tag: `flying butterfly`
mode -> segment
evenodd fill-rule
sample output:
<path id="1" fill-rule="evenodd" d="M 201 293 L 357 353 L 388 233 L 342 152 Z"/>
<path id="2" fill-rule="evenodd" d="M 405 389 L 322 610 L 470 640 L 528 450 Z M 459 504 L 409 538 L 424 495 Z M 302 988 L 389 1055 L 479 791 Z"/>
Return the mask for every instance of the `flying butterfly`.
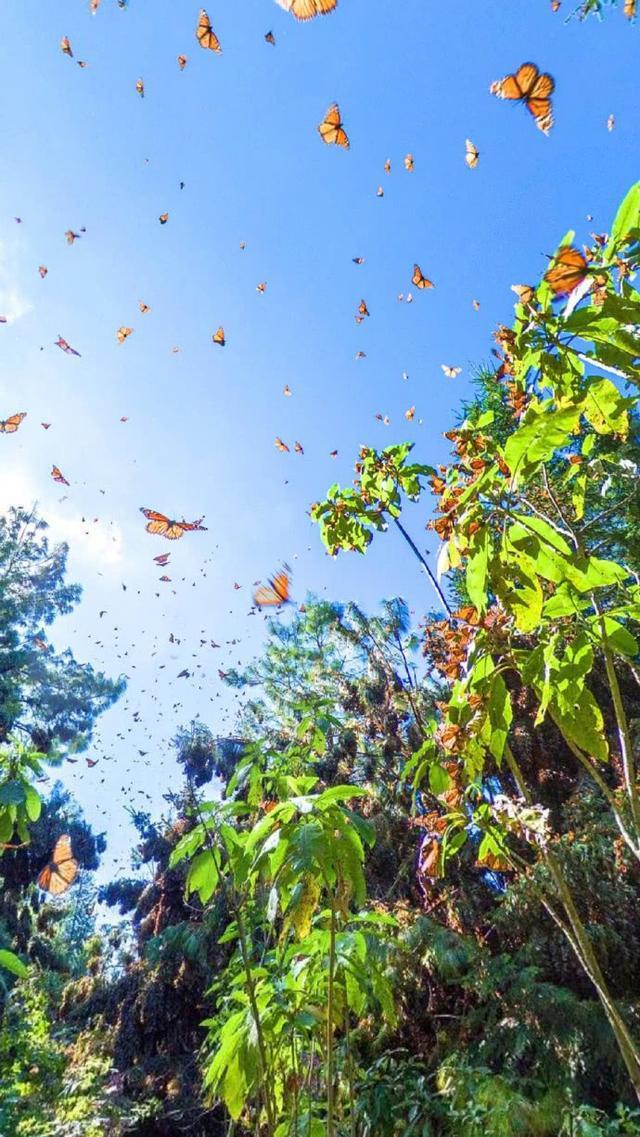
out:
<path id="1" fill-rule="evenodd" d="M 302 21 L 314 18 L 319 15 L 327 14 L 335 10 L 339 0 L 276 0 L 280 7 L 291 13 L 295 18 Z"/>
<path id="2" fill-rule="evenodd" d="M 136 86 L 135 88 L 138 94 L 143 98 L 145 93 L 144 88 L 144 83 L 142 79 L 138 79 L 136 82 Z"/>
<path id="3" fill-rule="evenodd" d="M 480 154 L 473 142 L 469 139 L 465 139 L 465 146 L 466 150 L 465 157 L 465 162 L 470 169 L 475 169 L 478 165 Z"/>
<path id="4" fill-rule="evenodd" d="M 587 277 L 589 270 L 588 262 L 580 251 L 572 245 L 564 245 L 558 251 L 543 278 L 556 296 L 568 295 Z"/>
<path id="5" fill-rule="evenodd" d="M 177 58 L 178 65 L 181 71 L 183 71 L 188 61 L 187 57 L 181 54 Z"/>
<path id="6" fill-rule="evenodd" d="M 67 354 L 70 354 L 75 356 L 80 357 L 80 353 L 76 350 L 70 346 L 70 345 L 64 338 L 59 335 L 57 340 L 55 341 L 55 345 L 57 346 Z"/>
<path id="7" fill-rule="evenodd" d="M 73 53 L 70 42 L 67 36 L 64 36 L 60 42 L 60 48 L 62 52 L 71 58 L 73 58 Z"/>
<path id="8" fill-rule="evenodd" d="M 149 305 L 142 301 L 140 301 L 139 304 L 139 309 L 142 314 L 145 314 L 151 310 Z"/>
<path id="9" fill-rule="evenodd" d="M 156 564 L 161 567 L 165 567 L 169 561 L 171 554 L 169 553 L 157 554 L 153 559 Z"/>
<path id="10" fill-rule="evenodd" d="M 554 78 L 546 73 L 541 73 L 536 65 L 526 61 L 515 73 L 493 83 L 490 88 L 491 93 L 503 99 L 523 102 L 533 117 L 537 126 L 543 133 L 548 134 L 553 126 L 553 116 L 551 96 L 555 88 Z"/>
<path id="11" fill-rule="evenodd" d="M 278 436 L 277 436 L 274 443 L 279 452 L 284 453 L 289 453 L 290 449 L 288 445 Z"/>
<path id="12" fill-rule="evenodd" d="M 223 328 L 221 325 L 217 330 L 212 336 L 212 340 L 214 344 L 224 347 L 226 343 L 225 333 Z"/>
<path id="13" fill-rule="evenodd" d="M 459 367 L 441 364 L 441 368 L 447 378 L 456 378 L 460 374 L 462 369 Z"/>
<path id="14" fill-rule="evenodd" d="M 42 279 L 44 279 L 48 273 L 48 269 L 45 265 L 40 265 L 38 269 L 39 275 L 40 275 Z"/>
<path id="15" fill-rule="evenodd" d="M 266 42 L 273 46 L 277 45 L 276 44 L 276 40 L 274 36 L 272 31 L 267 32 L 264 37 Z"/>
<path id="16" fill-rule="evenodd" d="M 65 237 L 69 245 L 73 244 L 76 239 L 81 239 L 81 235 L 70 229 L 65 232 Z"/>
<path id="17" fill-rule="evenodd" d="M 218 54 L 222 52 L 220 41 L 213 31 L 207 14 L 205 10 L 201 9 L 195 34 L 199 43 L 202 48 L 209 49 Z"/>
<path id="18" fill-rule="evenodd" d="M 253 596 L 253 602 L 258 608 L 267 607 L 277 607 L 290 602 L 290 569 L 285 565 L 281 571 L 270 578 L 267 585 L 257 588 Z"/>
<path id="19" fill-rule="evenodd" d="M 318 131 L 323 141 L 328 144 L 334 144 L 345 149 L 349 149 L 350 143 L 342 122 L 338 104 L 334 103 L 330 107 L 327 112 L 324 119 L 318 126 Z"/>
<path id="20" fill-rule="evenodd" d="M 132 334 L 133 330 L 131 327 L 121 326 L 116 333 L 116 337 L 119 343 L 121 344 Z"/>
<path id="21" fill-rule="evenodd" d="M 59 468 L 53 464 L 51 472 L 51 478 L 58 483 L 68 486 L 70 484 L 64 476 Z"/>
<path id="22" fill-rule="evenodd" d="M 420 289 L 430 289 L 434 287 L 434 283 L 424 276 L 418 264 L 414 264 L 414 269 L 412 279 L 412 284 Z"/>
<path id="23" fill-rule="evenodd" d="M 77 860 L 73 857 L 71 839 L 67 833 L 58 838 L 50 860 L 37 877 L 37 886 L 55 896 L 63 895 L 74 882 L 78 874 L 79 868 Z"/>
<path id="24" fill-rule="evenodd" d="M 414 158 L 413 154 L 409 153 L 404 157 L 404 163 L 405 169 L 409 172 L 413 172 L 414 168 Z"/>
<path id="25" fill-rule="evenodd" d="M 162 214 L 158 217 L 160 224 L 164 225 L 165 224 L 166 224 L 169 218 L 169 213 L 167 212 Z"/>
<path id="26" fill-rule="evenodd" d="M 181 539 L 185 532 L 200 531 L 206 531 L 206 527 L 202 525 L 203 518 L 198 519 L 192 523 L 170 519 L 165 515 L 153 510 L 141 507 L 141 511 L 147 519 L 146 531 L 151 534 L 162 536 L 170 540 Z"/>
<path id="27" fill-rule="evenodd" d="M 6 420 L 0 420 L 0 433 L 15 433 L 18 429 L 26 416 L 26 412 L 18 413 L 11 416 Z"/>

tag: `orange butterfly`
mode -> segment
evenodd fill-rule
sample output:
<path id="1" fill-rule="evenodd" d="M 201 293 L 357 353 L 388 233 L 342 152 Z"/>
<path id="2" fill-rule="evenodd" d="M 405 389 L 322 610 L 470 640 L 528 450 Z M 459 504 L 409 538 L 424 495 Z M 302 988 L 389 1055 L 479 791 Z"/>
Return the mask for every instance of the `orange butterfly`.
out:
<path id="1" fill-rule="evenodd" d="M 181 71 L 183 71 L 188 61 L 187 57 L 181 54 L 177 58 L 178 65 Z"/>
<path id="2" fill-rule="evenodd" d="M 140 300 L 139 305 L 140 313 L 145 314 L 151 310 L 149 306 L 144 302 Z"/>
<path id="3" fill-rule="evenodd" d="M 121 344 L 133 333 L 133 329 L 129 327 L 121 326 L 118 330 L 116 334 L 117 340 Z"/>
<path id="4" fill-rule="evenodd" d="M 412 172 L 414 169 L 414 158 L 412 154 L 408 153 L 404 159 L 404 163 L 405 167 L 408 172 Z"/>
<path id="5" fill-rule="evenodd" d="M 285 565 L 283 569 L 268 580 L 268 585 L 260 587 L 254 592 L 253 601 L 257 607 L 277 607 L 290 602 L 290 569 Z"/>
<path id="6" fill-rule="evenodd" d="M 414 264 L 414 270 L 412 278 L 412 284 L 421 289 L 430 289 L 434 287 L 434 284 L 429 279 L 425 277 L 420 268 L 417 264 Z"/>
<path id="7" fill-rule="evenodd" d="M 358 314 L 362 317 L 369 317 L 370 313 L 367 307 L 365 300 L 361 299 L 358 309 Z"/>
<path id="8" fill-rule="evenodd" d="M 556 296 L 568 294 L 584 280 L 588 274 L 589 268 L 586 259 L 578 249 L 570 245 L 566 245 L 561 247 L 554 258 L 550 267 L 544 275 L 544 279 Z"/>
<path id="9" fill-rule="evenodd" d="M 310 19 L 323 14 L 327 14 L 336 9 L 338 0 L 275 0 L 279 5 L 287 11 L 291 13 L 295 18 L 302 21 Z"/>
<path id="10" fill-rule="evenodd" d="M 206 531 L 206 527 L 202 525 L 203 517 L 191 523 L 184 521 L 171 520 L 166 516 L 156 511 L 141 507 L 141 511 L 148 521 L 145 530 L 151 534 L 163 536 L 170 540 L 180 539 L 185 532 L 198 531 Z"/>
<path id="11" fill-rule="evenodd" d="M 70 484 L 56 465 L 52 465 L 51 476 L 57 483 L 63 484 L 67 486 Z"/>
<path id="12" fill-rule="evenodd" d="M 166 224 L 169 218 L 169 213 L 167 212 L 162 214 L 159 217 L 159 221 L 162 225 Z"/>
<path id="13" fill-rule="evenodd" d="M 225 347 L 226 341 L 224 330 L 221 325 L 217 330 L 212 337 L 213 342 L 218 345 Z"/>
<path id="14" fill-rule="evenodd" d="M 142 79 L 138 79 L 136 83 L 136 90 L 139 95 L 144 99 L 144 84 Z"/>
<path id="15" fill-rule="evenodd" d="M 15 433 L 26 416 L 26 412 L 18 413 L 11 416 L 6 420 L 0 421 L 0 433 Z"/>
<path id="16" fill-rule="evenodd" d="M 70 835 L 66 834 L 59 837 L 56 843 L 50 860 L 37 877 L 37 882 L 39 887 L 55 896 L 61 895 L 66 892 L 76 879 L 79 869 L 78 861 L 73 857 Z"/>
<path id="17" fill-rule="evenodd" d="M 170 559 L 171 553 L 162 553 L 164 554 L 155 555 L 153 559 L 156 564 L 161 567 L 165 567 Z"/>
<path id="18" fill-rule="evenodd" d="M 56 342 L 56 346 L 60 347 L 66 354 L 71 354 L 80 357 L 80 353 L 76 350 L 72 348 L 66 340 L 63 337 L 59 336 Z"/>
<path id="19" fill-rule="evenodd" d="M 350 143 L 347 135 L 344 129 L 340 114 L 338 104 L 334 102 L 328 110 L 324 119 L 317 128 L 323 141 L 328 144 L 335 144 L 345 149 L 349 149 Z"/>
<path id="20" fill-rule="evenodd" d="M 275 439 L 275 445 L 278 450 L 282 453 L 290 453 L 289 448 L 286 443 L 284 443 L 282 439 L 277 436 Z"/>
<path id="21" fill-rule="evenodd" d="M 504 78 L 493 83 L 490 88 L 490 92 L 500 98 L 524 102 L 542 133 L 548 134 L 553 126 L 553 117 L 551 96 L 555 88 L 555 82 L 551 75 L 540 72 L 535 64 L 528 62 L 520 66 L 515 75 L 508 75 Z"/>
<path id="22" fill-rule="evenodd" d="M 271 30 L 265 34 L 264 38 L 266 42 L 273 46 L 277 45 L 276 44 L 276 40 Z"/>
<path id="23" fill-rule="evenodd" d="M 259 293 L 264 294 L 266 290 L 267 284 L 266 286 L 266 282 L 260 282 L 256 287 L 256 289 Z"/>
<path id="24" fill-rule="evenodd" d="M 209 49 L 219 54 L 222 52 L 221 45 L 211 26 L 208 15 L 204 9 L 201 9 L 198 22 L 196 29 L 196 37 L 199 43 L 202 48 Z"/>
<path id="25" fill-rule="evenodd" d="M 73 58 L 73 53 L 70 42 L 67 36 L 64 36 L 60 42 L 60 48 L 63 53 L 67 55 L 71 58 Z"/>

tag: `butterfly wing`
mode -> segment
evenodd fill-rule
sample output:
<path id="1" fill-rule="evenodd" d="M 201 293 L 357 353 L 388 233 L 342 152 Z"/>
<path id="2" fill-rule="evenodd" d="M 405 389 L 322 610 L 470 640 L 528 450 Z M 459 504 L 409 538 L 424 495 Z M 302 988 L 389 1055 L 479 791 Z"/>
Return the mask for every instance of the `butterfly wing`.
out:
<path id="1" fill-rule="evenodd" d="M 26 412 L 20 413 L 11 416 L 6 420 L 0 422 L 0 432 L 5 433 L 13 433 L 17 431 L 21 423 L 26 416 Z"/>
<path id="2" fill-rule="evenodd" d="M 538 67 L 533 62 L 526 62 L 519 67 L 514 77 L 508 78 L 515 78 L 517 84 L 521 91 L 521 97 L 526 98 L 534 93 L 535 88 L 541 77 Z"/>
<path id="3" fill-rule="evenodd" d="M 588 276 L 589 267 L 587 261 L 579 250 L 573 246 L 567 245 L 561 247 L 554 258 L 551 266 L 545 275 L 544 279 L 556 296 L 567 295 Z"/>
<path id="4" fill-rule="evenodd" d="M 338 104 L 333 104 L 328 110 L 323 121 L 319 125 L 318 130 L 323 141 L 328 144 L 334 144 L 349 150 L 350 142 L 342 124 Z"/>
<path id="5" fill-rule="evenodd" d="M 226 342 L 224 330 L 221 325 L 212 337 L 214 343 L 220 346 L 225 346 Z"/>
<path id="6" fill-rule="evenodd" d="M 434 288 L 433 284 L 429 279 L 425 277 L 420 268 L 417 264 L 414 264 L 414 270 L 412 278 L 413 285 L 421 289 Z"/>
<path id="7" fill-rule="evenodd" d="M 199 43 L 202 48 L 209 49 L 216 53 L 220 54 L 222 50 L 219 39 L 214 33 L 210 23 L 209 18 L 205 10 L 201 9 L 196 31 L 196 36 Z"/>
<path id="8" fill-rule="evenodd" d="M 547 98 L 531 98 L 526 101 L 527 108 L 534 118 L 537 126 L 543 133 L 548 134 L 552 127 L 554 121 L 551 100 Z"/>
<path id="9" fill-rule="evenodd" d="M 281 7 L 288 11 L 297 19 L 302 21 L 311 19 L 319 15 L 327 14 L 336 9 L 338 0 L 275 0 Z"/>
<path id="10" fill-rule="evenodd" d="M 290 580 L 289 575 L 284 569 L 269 580 L 268 585 L 258 588 L 254 593 L 254 604 L 258 607 L 275 607 L 289 602 L 290 598 Z"/>
<path id="11" fill-rule="evenodd" d="M 70 836 L 66 834 L 57 839 L 51 859 L 38 876 L 37 881 L 40 887 L 55 896 L 60 895 L 67 891 L 76 878 L 79 870 L 79 864 L 73 856 Z"/>

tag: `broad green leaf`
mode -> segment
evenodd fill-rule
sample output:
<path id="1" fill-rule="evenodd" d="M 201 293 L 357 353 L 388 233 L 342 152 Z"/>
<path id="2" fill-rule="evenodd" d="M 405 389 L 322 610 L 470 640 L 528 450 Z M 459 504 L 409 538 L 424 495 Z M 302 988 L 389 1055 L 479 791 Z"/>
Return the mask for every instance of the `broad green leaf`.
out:
<path id="1" fill-rule="evenodd" d="M 202 903 L 207 903 L 215 891 L 220 879 L 219 867 L 220 863 L 219 853 L 215 850 L 204 849 L 191 862 L 187 876 L 186 887 L 188 893 L 197 892 Z"/>
<path id="2" fill-rule="evenodd" d="M 532 402 L 519 427 L 509 438 L 504 449 L 504 458 L 511 471 L 514 486 L 526 476 L 535 471 L 542 462 L 546 462 L 558 451 L 567 446 L 578 423 L 580 415 L 580 406 L 571 406 L 558 410 L 552 409 L 552 399 L 541 402 Z"/>
<path id="3" fill-rule="evenodd" d="M 542 518 L 535 516 L 528 515 L 514 514 L 514 520 L 521 524 L 524 529 L 531 531 L 540 537 L 543 543 L 563 554 L 567 555 L 571 555 L 571 547 L 563 536 L 548 522 Z"/>
<path id="4" fill-rule="evenodd" d="M 605 378 L 594 379 L 589 380 L 586 391 L 584 406 L 584 414 L 590 424 L 597 433 L 604 435 L 614 433 L 619 434 L 623 437 L 627 436 L 629 427 L 628 408 L 632 400 L 623 398 L 612 382 Z"/>
<path id="5" fill-rule="evenodd" d="M 489 561 L 491 549 L 491 539 L 488 527 L 483 527 L 473 536 L 466 568 L 466 586 L 470 601 L 481 614 L 485 612 L 488 601 Z"/>
<path id="6" fill-rule="evenodd" d="M 573 742 L 588 755 L 601 761 L 606 761 L 609 753 L 608 745 L 605 737 L 602 713 L 589 689 L 583 687 L 577 700 L 569 707 L 562 709 L 553 701 L 554 716 L 560 729 L 567 739 Z"/>
<path id="7" fill-rule="evenodd" d="M 33 822 L 37 821 L 40 815 L 42 807 L 42 802 L 40 796 L 37 791 L 32 785 L 26 784 L 24 788 L 25 790 L 25 806 L 28 818 Z"/>
<path id="8" fill-rule="evenodd" d="M 11 951 L 4 949 L 0 949 L 0 966 L 7 970 L 19 978 L 25 978 L 29 975 L 28 967 Z"/>
<path id="9" fill-rule="evenodd" d="M 608 645 L 618 654 L 630 658 L 637 658 L 640 648 L 637 639 L 620 623 L 607 614 L 602 617 L 596 616 L 591 617 L 589 622 L 593 628 L 595 634 L 599 640 L 602 634 L 601 619 Z"/>

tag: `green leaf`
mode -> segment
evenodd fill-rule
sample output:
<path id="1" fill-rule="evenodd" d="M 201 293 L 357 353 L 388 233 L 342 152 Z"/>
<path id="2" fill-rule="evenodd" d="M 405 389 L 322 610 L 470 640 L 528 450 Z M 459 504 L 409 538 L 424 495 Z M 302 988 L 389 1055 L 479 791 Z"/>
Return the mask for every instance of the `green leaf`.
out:
<path id="1" fill-rule="evenodd" d="M 626 437 L 629 429 L 628 407 L 632 401 L 623 397 L 611 381 L 605 378 L 593 378 L 588 381 L 584 406 L 584 414 L 590 424 L 597 433 L 603 435 L 616 433 Z"/>
<path id="2" fill-rule="evenodd" d="M 28 967 L 12 952 L 5 949 L 0 949 L 0 966 L 20 978 L 25 978 L 29 975 Z"/>
<path id="3" fill-rule="evenodd" d="M 553 403 L 551 399 L 541 402 L 532 402 L 519 427 L 509 438 L 504 449 L 504 458 L 511 471 L 514 486 L 524 477 L 534 472 L 542 462 L 548 461 L 558 450 L 567 446 L 578 423 L 580 415 L 580 406 L 574 405 L 558 410 L 552 410 Z"/>
<path id="4" fill-rule="evenodd" d="M 447 791 L 451 786 L 451 777 L 443 767 L 437 763 L 434 763 L 429 766 L 428 775 L 429 786 L 431 793 L 437 796 Z"/>
<path id="5" fill-rule="evenodd" d="M 5 805 L 20 805 L 24 803 L 26 795 L 24 786 L 20 781 L 13 779 L 4 782 L 0 787 L 0 804 Z"/>
<path id="6" fill-rule="evenodd" d="M 596 637 L 601 638 L 601 620 L 604 627 L 604 631 L 608 645 L 618 654 L 630 658 L 637 657 L 640 647 L 636 638 L 621 624 L 608 615 L 601 617 L 596 615 L 590 618 L 589 623 L 593 626 Z"/>
<path id="7" fill-rule="evenodd" d="M 539 536 L 542 540 L 543 544 L 552 548 L 565 555 L 570 555 L 572 550 L 565 538 L 548 522 L 542 518 L 535 516 L 528 515 L 514 514 L 514 519 L 521 524 L 524 529 L 531 531 Z"/>
<path id="8" fill-rule="evenodd" d="M 475 533 L 472 539 L 466 570 L 466 586 L 470 601 L 481 615 L 485 612 L 488 600 L 489 560 L 491 549 L 491 539 L 489 529 L 485 526 Z"/>
<path id="9" fill-rule="evenodd" d="M 220 876 L 220 856 L 217 850 L 206 849 L 200 852 L 192 861 L 187 875 L 186 887 L 188 893 L 197 892 L 202 903 L 207 903 L 213 894 L 219 882 Z"/>
<path id="10" fill-rule="evenodd" d="M 603 258 L 606 263 L 611 263 L 624 246 L 628 235 L 640 227 L 640 182 L 636 182 L 630 189 L 623 200 L 618 210 L 612 226 L 608 243 L 604 251 Z"/>
<path id="11" fill-rule="evenodd" d="M 34 787 L 27 783 L 24 788 L 25 790 L 25 805 L 28 818 L 33 822 L 37 821 L 40 815 L 42 807 L 42 802 L 40 796 Z"/>
<path id="12" fill-rule="evenodd" d="M 565 705 L 562 710 L 554 699 L 553 704 L 556 721 L 565 737 L 576 744 L 587 754 L 601 761 L 606 761 L 609 753 L 608 745 L 604 733 L 603 715 L 588 688 L 584 687 L 571 707 Z"/>

